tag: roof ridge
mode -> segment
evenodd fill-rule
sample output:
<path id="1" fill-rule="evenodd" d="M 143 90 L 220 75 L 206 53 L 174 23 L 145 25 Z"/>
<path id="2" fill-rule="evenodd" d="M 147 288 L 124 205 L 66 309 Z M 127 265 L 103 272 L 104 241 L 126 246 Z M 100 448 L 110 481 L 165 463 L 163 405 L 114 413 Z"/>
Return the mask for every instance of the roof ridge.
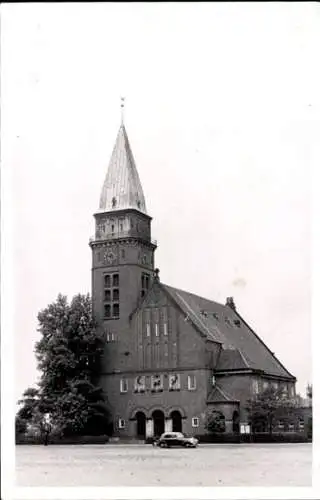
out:
<path id="1" fill-rule="evenodd" d="M 215 301 L 207 298 L 201 295 L 199 295 L 195 293 L 184 290 L 180 288 L 172 287 L 174 286 L 164 284 L 164 286 L 165 286 L 174 290 L 177 292 L 180 292 L 185 293 L 204 300 L 210 302 L 211 302 L 220 306 L 225 307 L 225 305 Z"/>
<path id="2" fill-rule="evenodd" d="M 219 385 L 216 385 L 217 390 L 228 400 L 232 400 L 231 396 L 226 392 L 223 390 L 222 389 Z"/>
<path id="3" fill-rule="evenodd" d="M 239 353 L 246 366 L 246 367 L 250 368 L 250 366 L 241 349 L 238 348 L 237 350 Z"/>

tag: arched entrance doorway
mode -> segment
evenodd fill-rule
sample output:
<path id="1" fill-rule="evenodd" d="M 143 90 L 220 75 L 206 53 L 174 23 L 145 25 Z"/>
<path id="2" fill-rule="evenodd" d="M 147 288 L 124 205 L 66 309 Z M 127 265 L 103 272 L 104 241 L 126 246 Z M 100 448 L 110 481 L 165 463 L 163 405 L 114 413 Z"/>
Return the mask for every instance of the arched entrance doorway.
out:
<path id="1" fill-rule="evenodd" d="M 163 412 L 159 410 L 155 410 L 152 414 L 153 421 L 154 427 L 154 437 L 159 437 L 165 430 L 165 419 L 164 414 Z"/>
<path id="2" fill-rule="evenodd" d="M 240 418 L 239 413 L 238 411 L 234 411 L 233 414 L 233 419 L 232 417 L 233 425 L 233 432 L 235 433 L 239 433 L 240 431 Z"/>
<path id="3" fill-rule="evenodd" d="M 146 434 L 146 417 L 144 413 L 140 411 L 136 413 L 136 433 L 137 437 L 145 438 Z"/>
<path id="4" fill-rule="evenodd" d="M 182 419 L 181 415 L 179 411 L 173 411 L 170 415 L 170 416 L 172 420 L 172 431 L 175 432 L 182 432 Z"/>

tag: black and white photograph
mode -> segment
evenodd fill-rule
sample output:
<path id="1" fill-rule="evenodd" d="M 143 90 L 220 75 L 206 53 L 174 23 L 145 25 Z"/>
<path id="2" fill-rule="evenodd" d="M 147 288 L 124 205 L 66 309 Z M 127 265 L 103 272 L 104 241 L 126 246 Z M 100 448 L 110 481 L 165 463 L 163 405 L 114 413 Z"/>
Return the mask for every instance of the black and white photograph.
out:
<path id="1" fill-rule="evenodd" d="M 314 244 L 316 150 L 320 135 L 319 94 L 320 7 L 318 2 L 80 3 L 3 3 L 1 9 L 1 231 L 2 235 L 1 296 L 1 429 L 3 499 L 134 498 L 315 498 L 320 464 L 315 444 L 318 436 L 314 387 L 317 394 L 319 338 L 313 321 L 316 250 Z"/>

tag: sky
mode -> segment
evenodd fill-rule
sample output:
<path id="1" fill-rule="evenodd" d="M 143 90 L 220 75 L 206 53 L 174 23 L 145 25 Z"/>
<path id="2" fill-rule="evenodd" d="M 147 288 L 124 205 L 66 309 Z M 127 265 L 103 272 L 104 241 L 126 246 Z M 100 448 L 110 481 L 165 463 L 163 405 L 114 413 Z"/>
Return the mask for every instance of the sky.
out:
<path id="1" fill-rule="evenodd" d="M 311 3 L 181 3 L 14 4 L 2 6 L 2 162 L 6 184 L 4 199 L 7 204 L 6 272 L 10 273 L 10 306 L 6 311 L 11 316 L 14 356 L 14 399 L 18 399 L 26 388 L 35 383 L 38 377 L 33 349 L 37 339 L 37 314 L 61 293 L 68 296 L 91 291 L 91 251 L 87 242 L 94 232 L 93 214 L 98 208 L 100 193 L 120 123 L 120 96 L 126 96 L 125 123 L 146 199 L 148 213 L 153 217 L 152 234 L 157 240 L 156 262 L 162 282 L 224 303 L 227 296 L 233 296 L 239 312 L 298 381 L 296 390 L 304 396 L 307 383 L 312 382 L 311 332 L 311 300 L 312 166 L 319 129 L 317 88 L 320 83 L 316 71 L 314 37 L 319 20 L 318 4 Z"/>

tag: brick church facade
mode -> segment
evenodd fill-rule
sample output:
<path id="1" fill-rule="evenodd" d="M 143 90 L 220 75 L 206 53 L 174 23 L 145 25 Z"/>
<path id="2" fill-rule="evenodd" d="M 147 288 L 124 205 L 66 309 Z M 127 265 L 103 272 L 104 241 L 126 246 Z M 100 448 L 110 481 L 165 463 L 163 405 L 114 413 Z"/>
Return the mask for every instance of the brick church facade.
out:
<path id="1" fill-rule="evenodd" d="M 95 236 L 90 241 L 92 252 L 92 283 L 93 315 L 106 335 L 106 343 L 100 383 L 105 391 L 111 411 L 115 436 L 152 437 L 171 430 L 182 431 L 190 435 L 206 433 L 206 419 L 210 412 L 217 411 L 224 417 L 226 432 L 239 432 L 240 427 L 247 424 L 245 405 L 248 398 L 271 385 L 284 388 L 291 397 L 295 395 L 295 378 L 286 369 L 238 313 L 232 298 L 228 298 L 224 305 L 161 283 L 153 255 L 157 247 L 151 236 L 151 217 L 147 214 L 144 196 L 125 127 L 123 122 L 120 127 L 101 194 L 99 209 L 95 215 Z"/>

